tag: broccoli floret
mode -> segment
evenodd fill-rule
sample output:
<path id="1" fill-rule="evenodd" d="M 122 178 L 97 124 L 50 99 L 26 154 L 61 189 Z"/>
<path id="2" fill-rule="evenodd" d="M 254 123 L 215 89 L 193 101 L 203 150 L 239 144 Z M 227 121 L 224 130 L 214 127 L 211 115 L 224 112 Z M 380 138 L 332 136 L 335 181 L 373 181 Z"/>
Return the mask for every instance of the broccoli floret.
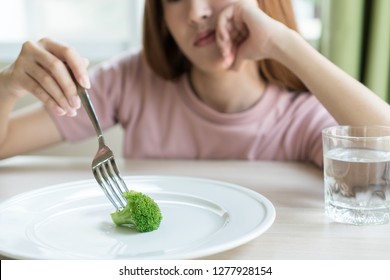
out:
<path id="1" fill-rule="evenodd" d="M 148 196 L 140 192 L 132 190 L 124 193 L 123 196 L 127 199 L 127 203 L 126 207 L 121 210 L 118 210 L 110 214 L 114 223 L 119 226 L 122 225 L 135 227 L 136 230 L 140 232 L 147 232 L 155 230 L 159 228 L 162 219 L 162 215 L 160 209 L 154 200 Z"/>

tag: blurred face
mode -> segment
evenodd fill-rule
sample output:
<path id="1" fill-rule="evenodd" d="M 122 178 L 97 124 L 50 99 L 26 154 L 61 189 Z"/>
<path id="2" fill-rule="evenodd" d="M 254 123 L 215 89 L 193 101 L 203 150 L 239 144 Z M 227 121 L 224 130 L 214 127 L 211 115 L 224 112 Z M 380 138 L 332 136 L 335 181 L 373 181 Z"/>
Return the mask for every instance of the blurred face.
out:
<path id="1" fill-rule="evenodd" d="M 217 18 L 221 10 L 230 4 L 239 0 L 162 0 L 163 4 L 164 14 L 165 21 L 170 32 L 179 47 L 186 56 L 192 63 L 196 67 L 205 72 L 223 70 L 222 57 L 216 43 L 215 31 Z"/>

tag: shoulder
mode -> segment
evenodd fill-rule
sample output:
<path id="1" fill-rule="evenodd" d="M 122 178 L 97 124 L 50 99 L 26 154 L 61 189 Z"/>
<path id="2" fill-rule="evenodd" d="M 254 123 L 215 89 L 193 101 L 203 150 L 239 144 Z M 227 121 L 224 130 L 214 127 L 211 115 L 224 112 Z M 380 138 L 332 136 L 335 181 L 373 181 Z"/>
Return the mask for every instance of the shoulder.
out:
<path id="1" fill-rule="evenodd" d="M 124 86 L 129 85 L 152 84 L 150 85 L 165 83 L 168 81 L 158 76 L 150 67 L 146 61 L 142 49 L 137 48 L 119 54 L 105 61 L 98 64 L 91 68 L 90 73 L 91 82 L 95 81 L 98 83 L 104 82 L 105 83 L 120 83 Z"/>
<path id="2" fill-rule="evenodd" d="M 323 106 L 315 96 L 309 92 L 294 92 L 284 88 L 272 84 L 268 86 L 269 94 L 273 103 L 283 111 L 291 111 L 291 113 L 299 113 L 300 115 L 313 114 L 317 114 L 321 111 L 322 112 L 327 112 Z"/>
<path id="3" fill-rule="evenodd" d="M 133 69 L 137 69 L 139 67 L 143 67 L 143 63 L 142 54 L 141 50 L 135 49 L 124 52 L 120 53 L 109 59 L 97 64 L 91 68 L 90 74 L 92 77 L 103 74 L 112 73 L 118 74 L 129 71 Z"/>
<path id="4" fill-rule="evenodd" d="M 288 124 L 286 128 L 289 133 L 303 136 L 311 134 L 314 138 L 321 134 L 322 129 L 328 126 L 337 124 L 334 118 L 314 95 L 308 92 L 292 92 L 276 86 L 271 86 L 270 92 L 272 96 L 272 103 L 271 105 L 274 109 L 274 115 L 278 122 Z"/>
<path id="5" fill-rule="evenodd" d="M 294 158 L 304 161 L 311 161 L 320 167 L 322 163 L 322 130 L 327 127 L 338 124 L 333 117 L 319 101 L 314 95 L 308 92 L 292 92 L 282 88 L 275 87 L 272 89 L 278 102 L 275 106 L 280 106 L 278 111 L 282 111 L 279 122 L 284 123 L 286 129 L 283 137 L 287 141 L 286 150 Z"/>

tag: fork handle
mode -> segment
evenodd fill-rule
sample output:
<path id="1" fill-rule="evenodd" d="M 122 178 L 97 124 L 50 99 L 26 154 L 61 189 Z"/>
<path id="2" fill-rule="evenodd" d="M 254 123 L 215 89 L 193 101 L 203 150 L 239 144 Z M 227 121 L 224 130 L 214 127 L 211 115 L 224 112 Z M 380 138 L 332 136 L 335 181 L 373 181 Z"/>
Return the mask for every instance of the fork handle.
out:
<path id="1" fill-rule="evenodd" d="M 104 139 L 100 125 L 98 119 L 91 101 L 87 90 L 79 85 L 80 84 L 76 83 L 77 87 L 77 91 L 83 105 L 93 125 L 95 130 L 98 137 L 99 144 L 104 144 Z"/>
<path id="2" fill-rule="evenodd" d="M 80 97 L 82 104 L 86 111 L 94 127 L 96 133 L 98 137 L 99 145 L 104 145 L 104 139 L 102 131 L 96 114 L 90 98 L 87 89 L 81 86 L 77 81 L 73 73 L 69 67 L 70 66 L 66 65 L 67 69 L 73 80 L 77 88 L 77 92 L 79 97 Z"/>

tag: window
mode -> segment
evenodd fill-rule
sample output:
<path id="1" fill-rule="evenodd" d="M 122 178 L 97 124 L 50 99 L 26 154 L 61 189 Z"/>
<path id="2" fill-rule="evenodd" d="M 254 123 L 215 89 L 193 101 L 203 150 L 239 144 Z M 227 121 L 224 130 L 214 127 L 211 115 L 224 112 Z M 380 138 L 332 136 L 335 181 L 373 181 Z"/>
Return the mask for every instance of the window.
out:
<path id="1" fill-rule="evenodd" d="M 13 60 L 19 52 L 22 42 L 29 40 L 36 40 L 43 37 L 51 37 L 56 40 L 65 42 L 76 47 L 81 54 L 92 60 L 99 61 L 123 50 L 140 45 L 141 33 L 141 21 L 143 10 L 144 0 L 26 0 L 0 0 L 0 26 L 5 27 L 0 29 L 0 60 L 5 61 Z"/>
<path id="2" fill-rule="evenodd" d="M 293 0 L 293 4 L 299 30 L 305 39 L 315 47 L 318 48 L 322 32 L 321 11 L 321 0 Z"/>
<path id="3" fill-rule="evenodd" d="M 65 42 L 73 46 L 84 56 L 95 62 L 103 60 L 121 51 L 134 47 L 140 46 L 141 38 L 141 24 L 144 0 L 0 0 L 0 48 L 0 62 L 6 63 L 14 60 L 19 53 L 22 42 L 29 40 L 36 40 L 43 37 L 51 37 L 56 40 Z M 301 32 L 307 40 L 315 46 L 317 45 L 321 34 L 321 23 L 318 16 L 318 9 L 320 0 L 292 0 L 297 15 L 298 23 Z"/>

